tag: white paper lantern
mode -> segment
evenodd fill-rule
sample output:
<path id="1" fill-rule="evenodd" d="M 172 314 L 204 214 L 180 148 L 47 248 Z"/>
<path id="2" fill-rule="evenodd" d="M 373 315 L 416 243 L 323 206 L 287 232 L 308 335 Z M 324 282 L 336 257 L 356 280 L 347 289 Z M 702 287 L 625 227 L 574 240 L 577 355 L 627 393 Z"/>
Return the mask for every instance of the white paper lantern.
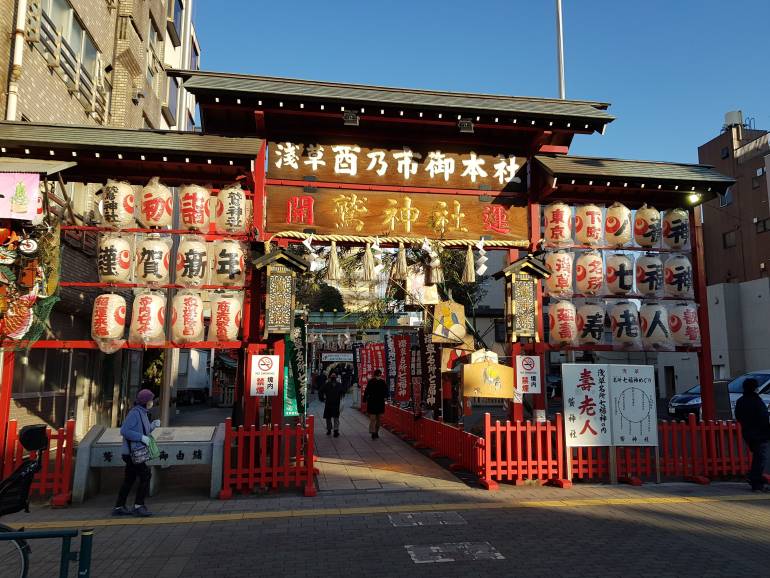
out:
<path id="1" fill-rule="evenodd" d="M 647 296 L 652 296 L 657 295 L 661 292 L 663 284 L 663 262 L 657 255 L 643 255 L 636 259 L 635 275 L 636 277 L 636 287 L 639 294 Z"/>
<path id="2" fill-rule="evenodd" d="M 668 311 L 664 306 L 658 303 L 653 302 L 642 304 L 639 315 L 640 319 L 642 342 L 645 349 L 650 349 L 657 350 L 670 348 L 671 340 L 670 331 L 668 321 Z"/>
<path id="3" fill-rule="evenodd" d="M 607 256 L 606 261 L 607 288 L 610 293 L 616 295 L 624 295 L 630 292 L 633 288 L 634 270 L 632 261 L 630 257 L 624 254 L 614 254 Z"/>
<path id="4" fill-rule="evenodd" d="M 163 294 L 151 292 L 143 292 L 134 297 L 129 338 L 130 343 L 159 344 L 165 342 L 165 332 L 164 328 L 165 318 L 166 299 Z"/>
<path id="5" fill-rule="evenodd" d="M 215 219 L 217 232 L 242 233 L 246 231 L 247 205 L 246 195 L 239 184 L 222 189 L 216 198 L 216 215 Z"/>
<path id="6" fill-rule="evenodd" d="M 212 253 L 213 265 L 212 278 L 213 284 L 226 286 L 243 285 L 245 278 L 245 254 L 242 244 L 236 241 L 228 240 L 215 241 L 212 245 Z"/>
<path id="7" fill-rule="evenodd" d="M 631 241 L 632 232 L 631 211 L 623 204 L 615 202 L 607 209 L 605 221 L 605 241 L 607 245 L 615 247 L 623 246 Z"/>
<path id="8" fill-rule="evenodd" d="M 135 226 L 134 209 L 135 193 L 130 183 L 108 180 L 106 185 L 102 186 L 101 199 L 100 203 L 102 216 L 105 224 L 116 229 L 120 229 L 129 228 Z"/>
<path id="9" fill-rule="evenodd" d="M 568 244 L 572 242 L 572 212 L 570 207 L 564 203 L 559 202 L 547 205 L 544 210 L 545 228 L 545 242 L 550 245 L 555 245 Z"/>
<path id="10" fill-rule="evenodd" d="M 697 307 L 692 303 L 682 303 L 678 303 L 671 307 L 669 311 L 669 326 L 672 339 L 677 346 L 688 347 L 700 346 L 701 340 Z"/>
<path id="11" fill-rule="evenodd" d="M 661 223 L 660 212 L 653 207 L 648 207 L 645 203 L 641 208 L 637 210 L 634 225 L 634 237 L 637 244 L 643 247 L 658 247 L 661 234 Z"/>
<path id="12" fill-rule="evenodd" d="M 196 287 L 206 283 L 208 267 L 208 256 L 207 245 L 201 238 L 193 237 L 184 237 L 179 244 L 176 256 L 176 283 L 185 287 Z"/>
<path id="13" fill-rule="evenodd" d="M 663 240 L 667 247 L 674 249 L 682 249 L 688 246 L 690 229 L 689 222 L 689 216 L 686 210 L 678 209 L 667 210 L 663 218 L 662 233 Z"/>
<path id="14" fill-rule="evenodd" d="M 183 228 L 203 232 L 208 232 L 210 221 L 210 193 L 208 189 L 197 185 L 187 185 L 182 187 L 179 194 L 180 204 L 180 221 Z"/>
<path id="15" fill-rule="evenodd" d="M 673 255 L 666 260 L 664 267 L 664 281 L 665 295 L 680 298 L 693 298 L 692 273 L 692 266 L 690 261 L 685 255 Z"/>
<path id="16" fill-rule="evenodd" d="M 595 295 L 601 293 L 604 282 L 604 269 L 601 254 L 597 251 L 592 251 L 581 254 L 577 259 L 575 265 L 576 288 L 578 293 L 586 295 Z"/>
<path id="17" fill-rule="evenodd" d="M 92 338 L 97 341 L 102 340 L 109 340 L 120 339 L 124 336 L 126 316 L 126 301 L 122 296 L 113 294 L 103 294 L 96 297 L 93 304 L 91 331 Z"/>
<path id="18" fill-rule="evenodd" d="M 238 336 L 239 329 L 241 322 L 241 300 L 233 296 L 221 295 L 214 295 L 211 300 L 211 315 L 208 336 L 208 341 L 219 342 L 235 341 Z"/>
<path id="19" fill-rule="evenodd" d="M 190 292 L 180 292 L 173 298 L 172 305 L 172 319 L 171 323 L 172 341 L 179 344 L 184 343 L 199 342 L 203 340 L 204 333 L 203 300 L 199 294 Z"/>
<path id="20" fill-rule="evenodd" d="M 554 251 L 546 254 L 545 261 L 546 266 L 550 269 L 551 275 L 545 281 L 545 287 L 548 294 L 554 296 L 570 296 L 573 292 L 573 260 L 574 256 L 571 252 L 563 251 Z"/>
<path id="21" fill-rule="evenodd" d="M 147 228 L 156 227 L 167 227 L 172 224 L 173 210 L 173 196 L 170 190 L 165 186 L 159 183 L 158 178 L 153 178 L 142 190 L 140 198 L 138 216 L 139 220 L 143 226 Z"/>
<path id="22" fill-rule="evenodd" d="M 577 329 L 576 310 L 574 305 L 568 301 L 559 301 L 550 305 L 548 313 L 549 317 L 550 337 L 550 343 L 554 345 L 563 346 L 572 346 L 576 343 L 577 337 Z"/>
<path id="23" fill-rule="evenodd" d="M 117 235 L 105 235 L 100 238 L 97 256 L 97 269 L 100 282 L 105 283 L 125 283 L 130 280 L 132 260 L 131 255 L 131 244 L 127 238 Z"/>
<path id="24" fill-rule="evenodd" d="M 169 283 L 169 270 L 171 245 L 169 241 L 155 235 L 150 235 L 139 242 L 136 252 L 135 265 L 135 278 L 138 283 L 145 283 L 149 285 L 161 285 Z"/>
<path id="25" fill-rule="evenodd" d="M 575 234 L 577 243 L 595 246 L 601 244 L 603 235 L 603 220 L 602 209 L 595 204 L 577 205 L 575 216 Z"/>
<path id="26" fill-rule="evenodd" d="M 641 332 L 639 322 L 638 309 L 634 303 L 626 301 L 618 302 L 612 309 L 610 314 L 613 344 L 623 347 L 639 346 Z"/>
<path id="27" fill-rule="evenodd" d="M 577 319 L 578 341 L 580 345 L 592 345 L 601 344 L 603 340 L 605 311 L 602 305 L 594 303 L 586 303 L 579 306 L 576 313 Z"/>

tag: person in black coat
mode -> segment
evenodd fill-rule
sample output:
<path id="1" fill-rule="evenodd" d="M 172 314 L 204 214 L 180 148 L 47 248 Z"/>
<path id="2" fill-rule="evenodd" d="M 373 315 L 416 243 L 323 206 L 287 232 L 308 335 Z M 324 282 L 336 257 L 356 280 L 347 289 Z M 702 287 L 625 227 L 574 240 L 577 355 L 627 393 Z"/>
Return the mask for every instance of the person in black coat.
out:
<path id="1" fill-rule="evenodd" d="M 766 459 L 768 440 L 770 440 L 770 417 L 764 401 L 756 392 L 759 383 L 753 378 L 746 378 L 743 384 L 744 394 L 737 400 L 735 408 L 735 416 L 742 429 L 742 435 L 752 454 L 752 462 L 749 477 L 749 482 L 753 491 L 768 491 L 765 487 L 764 472 Z"/>
<path id="2" fill-rule="evenodd" d="M 327 431 L 327 435 L 331 435 L 333 424 L 334 428 L 334 437 L 339 437 L 339 429 L 340 403 L 346 392 L 346 390 L 340 379 L 332 372 L 326 381 L 319 391 L 321 398 L 325 403 L 323 416 L 326 421 Z"/>
<path id="3" fill-rule="evenodd" d="M 373 440 L 379 438 L 379 432 L 382 415 L 385 410 L 385 400 L 387 396 L 387 386 L 385 382 L 381 377 L 382 373 L 378 368 L 374 373 L 374 377 L 368 381 L 364 394 L 364 400 L 367 404 L 367 410 L 370 420 L 369 431 Z"/>

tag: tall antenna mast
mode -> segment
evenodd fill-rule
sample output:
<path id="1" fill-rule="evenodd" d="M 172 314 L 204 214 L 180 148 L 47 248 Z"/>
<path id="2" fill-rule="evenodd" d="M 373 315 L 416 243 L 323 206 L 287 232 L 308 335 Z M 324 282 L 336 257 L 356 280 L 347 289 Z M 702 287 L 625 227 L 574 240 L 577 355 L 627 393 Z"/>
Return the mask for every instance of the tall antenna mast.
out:
<path id="1" fill-rule="evenodd" d="M 556 13 L 557 35 L 557 50 L 559 98 L 562 99 L 566 99 L 564 71 L 564 58 L 563 35 L 562 2 L 562 0 L 556 0 Z"/>

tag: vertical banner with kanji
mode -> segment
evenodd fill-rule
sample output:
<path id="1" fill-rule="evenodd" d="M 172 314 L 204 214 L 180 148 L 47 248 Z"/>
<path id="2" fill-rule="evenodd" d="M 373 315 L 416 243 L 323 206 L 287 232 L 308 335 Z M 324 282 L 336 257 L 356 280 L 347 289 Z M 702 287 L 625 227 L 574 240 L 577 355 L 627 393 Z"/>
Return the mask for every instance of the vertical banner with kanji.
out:
<path id="1" fill-rule="evenodd" d="M 386 381 L 389 396 L 395 396 L 395 389 L 397 370 L 394 344 L 393 343 L 393 335 L 388 335 L 385 337 L 386 357 Z"/>
<path id="2" fill-rule="evenodd" d="M 423 329 L 419 329 L 419 334 L 422 368 L 422 372 L 426 394 L 426 403 L 438 413 L 442 406 L 438 389 L 439 385 L 438 380 L 440 375 L 439 368 L 439 354 L 437 351 L 438 346 L 433 343 L 431 334 Z"/>
<path id="3" fill-rule="evenodd" d="M 566 439 L 567 446 L 608 446 L 613 445 L 609 421 L 608 365 L 598 364 L 562 364 L 562 376 Z"/>
<path id="4" fill-rule="evenodd" d="M 411 370 L 412 396 L 415 408 L 419 408 L 422 402 L 423 396 L 423 374 L 421 350 L 419 345 L 411 346 Z"/>
<path id="5" fill-rule="evenodd" d="M 396 401 L 409 401 L 411 392 L 410 347 L 410 340 L 408 336 L 402 335 L 392 337 L 395 354 L 396 375 L 395 384 L 395 390 L 394 397 Z"/>
<path id="6" fill-rule="evenodd" d="M 610 365 L 609 372 L 612 441 L 615 446 L 658 446 L 657 416 L 655 382 L 655 371 L 653 366 L 631 365 Z"/>
<path id="7" fill-rule="evenodd" d="M 379 369 L 384 375 L 386 367 L 385 354 L 385 347 L 384 343 L 373 343 L 371 346 L 371 365 L 370 378 L 374 376 L 375 370 Z"/>
<path id="8" fill-rule="evenodd" d="M 362 355 L 364 344 L 362 343 L 355 343 L 352 345 L 353 355 L 354 375 L 359 385 L 364 385 L 361 372 L 362 368 Z"/>

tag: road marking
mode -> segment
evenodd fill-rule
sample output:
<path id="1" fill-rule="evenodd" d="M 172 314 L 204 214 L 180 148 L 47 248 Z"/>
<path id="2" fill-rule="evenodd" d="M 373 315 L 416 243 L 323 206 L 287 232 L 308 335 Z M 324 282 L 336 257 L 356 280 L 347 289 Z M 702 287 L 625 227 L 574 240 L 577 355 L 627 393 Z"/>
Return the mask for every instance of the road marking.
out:
<path id="1" fill-rule="evenodd" d="M 433 545 L 408 545 L 404 546 L 414 563 L 418 564 L 435 563 L 442 563 L 460 561 L 495 560 L 504 560 L 505 558 L 497 549 L 488 542 L 459 542 L 457 543 L 445 543 Z"/>
<path id="2" fill-rule="evenodd" d="M 427 512 L 444 512 L 470 510 L 535 508 L 575 508 L 641 505 L 672 504 L 689 504 L 745 501 L 750 502 L 770 500 L 770 494 L 741 494 L 720 496 L 671 496 L 628 498 L 582 498 L 554 500 L 523 500 L 417 504 L 409 504 L 384 506 L 327 508 L 314 509 L 201 514 L 185 516 L 156 516 L 144 518 L 129 517 L 47 521 L 23 523 L 25 529 L 79 528 L 90 527 L 183 524 L 222 522 L 236 522 L 244 520 L 279 519 L 298 517 L 320 517 Z"/>
<path id="3" fill-rule="evenodd" d="M 448 525 L 463 525 L 467 524 L 466 520 L 458 513 L 454 511 L 442 511 L 438 512 L 423 512 L 405 513 L 389 514 L 388 516 L 391 523 L 394 527 L 437 526 Z"/>

